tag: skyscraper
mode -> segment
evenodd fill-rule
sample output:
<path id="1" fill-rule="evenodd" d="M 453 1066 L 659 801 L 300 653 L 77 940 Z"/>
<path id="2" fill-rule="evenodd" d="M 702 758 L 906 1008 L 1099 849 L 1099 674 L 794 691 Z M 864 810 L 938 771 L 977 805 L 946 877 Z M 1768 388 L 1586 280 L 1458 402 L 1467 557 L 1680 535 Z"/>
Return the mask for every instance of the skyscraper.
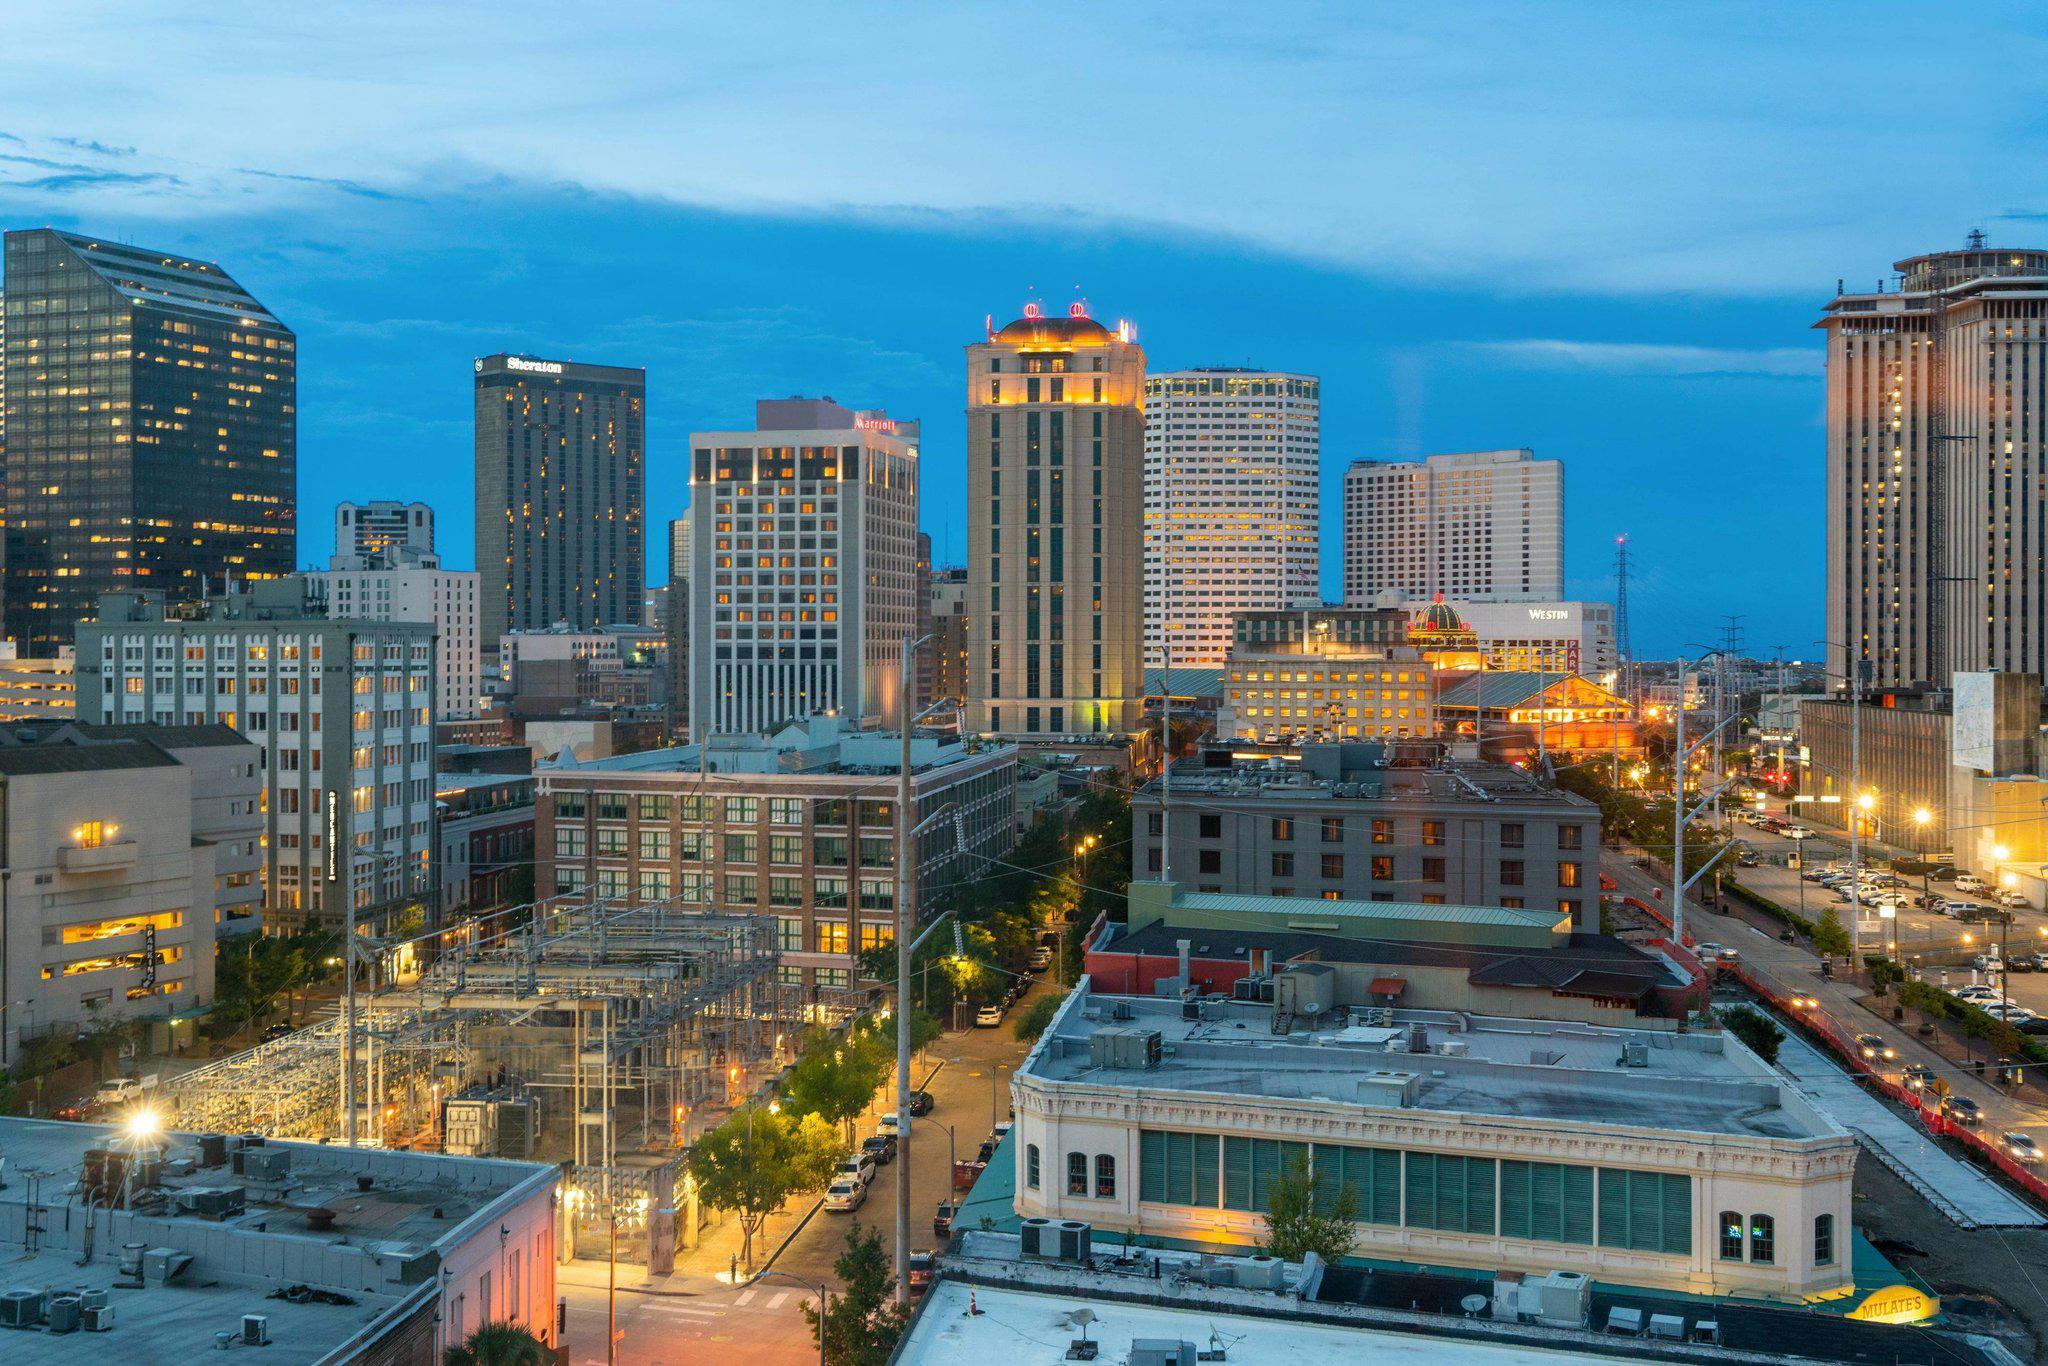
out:
<path id="1" fill-rule="evenodd" d="M 1051 736 L 1126 733 L 1138 725 L 1142 700 L 1143 450 L 1145 357 L 1128 324 L 1107 328 L 1076 305 L 1067 317 L 1044 317 L 1034 304 L 1019 318 L 967 348 L 969 547 L 969 726 L 984 733 Z"/>
<path id="2" fill-rule="evenodd" d="M 2048 595 L 2043 589 L 2048 537 L 2039 509 L 2048 474 L 2047 403 L 2041 378 L 2048 363 L 2048 251 L 1989 248 L 1973 233 L 1967 248 L 1897 261 L 1898 279 L 1875 292 L 1837 295 L 1818 324 L 1827 338 L 1827 636 L 1833 681 L 1846 680 L 1854 657 L 1874 687 L 1929 682 L 1944 687 L 1956 671 L 2042 672 L 2048 665 Z"/>
<path id="3" fill-rule="evenodd" d="M 1318 600 L 1319 380 L 1307 375 L 1225 368 L 1206 368 L 1150 375 L 1145 383 L 1145 667 L 1221 667 L 1232 646 L 1232 614 Z"/>
<path id="4" fill-rule="evenodd" d="M 173 603 L 198 600 L 230 578 L 240 581 L 288 574 L 296 558 L 296 340 L 293 332 L 214 263 L 48 229 L 7 232 L 4 243 L 4 350 L 6 530 L 5 628 L 26 656 L 48 657 L 72 640 L 74 623 L 93 614 L 102 591 L 155 588 Z"/>
<path id="5" fill-rule="evenodd" d="M 686 511 L 685 516 L 668 522 L 669 589 L 666 600 L 666 617 L 662 624 L 668 649 L 670 672 L 669 688 L 671 729 L 675 734 L 687 736 L 690 732 L 689 713 L 689 624 L 691 607 L 689 587 L 691 568 L 691 525 Z"/>
<path id="6" fill-rule="evenodd" d="M 894 725 L 900 716 L 900 651 L 917 629 L 916 542 L 919 479 L 914 426 L 850 410 L 828 400 L 777 400 L 758 403 L 756 430 L 693 433 L 689 588 L 690 726 L 695 737 L 758 732 L 821 713 Z"/>
<path id="7" fill-rule="evenodd" d="M 434 512 L 428 504 L 416 502 L 374 501 L 365 503 L 342 503 L 337 506 L 335 521 L 335 556 L 374 556 L 393 546 L 403 546 L 428 554 L 435 552 Z"/>
<path id="8" fill-rule="evenodd" d="M 1427 456 L 1422 461 L 1357 461 L 1345 472 L 1344 595 L 1347 605 L 1366 606 L 1386 590 L 1425 600 L 1440 591 L 1450 598 L 1486 602 L 1536 601 L 1563 598 L 1563 467 L 1558 460 L 1537 460 L 1527 448 Z"/>
<path id="9" fill-rule="evenodd" d="M 511 629 L 542 629 L 561 621 L 580 628 L 640 620 L 644 582 L 644 371 L 499 354 L 475 362 L 476 551 L 482 586 L 482 632 L 485 651 L 495 653 L 499 637 Z"/>

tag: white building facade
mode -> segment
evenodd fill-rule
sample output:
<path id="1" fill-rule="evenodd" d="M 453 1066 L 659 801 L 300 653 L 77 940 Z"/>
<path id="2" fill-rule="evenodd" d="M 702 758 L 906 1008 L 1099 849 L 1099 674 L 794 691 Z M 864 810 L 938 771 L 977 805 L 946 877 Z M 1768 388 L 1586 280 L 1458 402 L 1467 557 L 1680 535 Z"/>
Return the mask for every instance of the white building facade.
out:
<path id="1" fill-rule="evenodd" d="M 337 505 L 335 531 L 335 557 L 374 556 L 394 547 L 402 547 L 427 554 L 435 553 L 435 522 L 433 509 L 427 504 L 381 500 L 362 503 L 345 502 Z"/>
<path id="2" fill-rule="evenodd" d="M 162 597 L 154 593 L 103 594 L 99 619 L 77 626 L 79 713 L 83 720 L 112 724 L 224 725 L 254 742 L 264 755 L 265 928 L 286 931 L 311 922 L 335 924 L 351 905 L 360 913 L 428 895 L 433 877 L 435 631 L 428 623 L 337 620 L 318 616 L 310 585 L 295 576 L 251 584 L 249 592 L 209 601 L 200 620 L 164 620 Z"/>
<path id="3" fill-rule="evenodd" d="M 1537 460 L 1527 448 L 1427 456 L 1422 461 L 1357 461 L 1346 471 L 1344 487 L 1344 601 L 1361 606 L 1389 590 L 1426 601 L 1437 593 L 1464 601 L 1543 601 L 1563 598 L 1563 466 L 1558 460 Z"/>
<path id="4" fill-rule="evenodd" d="M 306 574 L 331 617 L 365 621 L 420 622 L 432 624 L 438 636 L 435 700 L 436 717 L 446 720 L 475 718 L 479 712 L 483 689 L 480 625 L 480 577 L 476 572 L 442 569 L 435 554 L 388 548 L 373 555 L 335 556 L 329 570 Z"/>
<path id="5" fill-rule="evenodd" d="M 1618 668 L 1613 604 L 1587 601 L 1548 601 L 1500 602 L 1447 599 L 1447 603 L 1474 632 L 1489 669 L 1599 675 Z"/>
<path id="6" fill-rule="evenodd" d="M 1145 381 L 1144 472 L 1144 667 L 1220 667 L 1231 646 L 1231 615 L 1240 611 L 1282 608 L 1318 598 L 1320 382 L 1316 377 L 1282 372 L 1207 368 L 1150 374 Z"/>
<path id="7" fill-rule="evenodd" d="M 694 736 L 758 732 L 813 715 L 832 714 L 894 726 L 900 714 L 900 651 L 919 621 L 917 562 L 918 457 L 915 442 L 894 432 L 888 419 L 810 400 L 801 420 L 844 425 L 697 433 L 692 436 L 689 641 L 690 723 Z M 773 422 L 779 405 L 763 403 L 762 421 Z"/>

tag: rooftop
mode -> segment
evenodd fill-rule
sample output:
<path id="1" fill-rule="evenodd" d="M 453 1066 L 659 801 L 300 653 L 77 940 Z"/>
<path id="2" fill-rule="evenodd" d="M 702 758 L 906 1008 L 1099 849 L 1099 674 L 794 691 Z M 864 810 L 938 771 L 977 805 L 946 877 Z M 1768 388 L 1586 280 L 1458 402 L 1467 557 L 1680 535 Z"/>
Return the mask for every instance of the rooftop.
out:
<path id="1" fill-rule="evenodd" d="M 236 1175 L 231 1166 L 196 1167 L 200 1152 L 192 1135 L 166 1134 L 161 1188 L 121 1209 L 80 1187 L 89 1149 L 131 1153 L 133 1143 L 111 1126 L 0 1118 L 0 1148 L 9 1181 L 0 1195 L 0 1248 L 10 1286 L 104 1289 L 116 1313 L 115 1328 L 102 1339 L 21 1332 L 7 1338 L 9 1362 L 78 1361 L 92 1354 L 136 1361 L 191 1361 L 216 1348 L 218 1333 L 239 1329 L 243 1314 L 266 1314 L 272 1341 L 263 1358 L 273 1364 L 319 1362 L 350 1338 L 372 1333 L 432 1295 L 441 1258 L 516 1205 L 551 1191 L 558 1173 L 542 1164 L 276 1142 L 262 1145 L 285 1155 L 282 1174 Z M 190 1263 L 178 1274 L 130 1276 L 119 1267 L 125 1243 L 185 1253 Z M 222 1217 L 200 1212 L 227 1190 L 242 1191 L 243 1209 Z M 34 1246 L 27 1240 L 25 1212 L 32 1200 L 42 1207 Z M 290 1286 L 327 1291 L 326 1298 L 276 1297 Z"/>
<path id="2" fill-rule="evenodd" d="M 1176 763 L 1170 778 L 1175 801 L 1233 799 L 1287 801 L 1349 800 L 1396 803 L 1518 804 L 1580 809 L 1588 819 L 1597 818 L 1597 809 L 1580 796 L 1540 783 L 1525 770 L 1493 762 L 1441 761 L 1427 767 L 1390 762 L 1386 746 L 1376 743 L 1302 745 L 1299 761 L 1280 756 L 1254 756 L 1219 745 L 1205 750 L 1202 766 Z M 1164 780 L 1152 779 L 1133 798 L 1141 806 L 1158 800 Z"/>
<path id="3" fill-rule="evenodd" d="M 1847 1134 L 1810 1105 L 1744 1047 L 1722 1033 L 1679 1033 L 1432 1011 L 1393 1011 L 1390 1026 L 1362 1025 L 1363 1010 L 1327 1015 L 1328 1025 L 1277 1037 L 1270 1032 L 1272 1007 L 1207 1001 L 1198 1020 L 1183 1019 L 1180 1000 L 1099 996 L 1086 989 L 1074 992 L 1018 1072 L 1019 1081 L 1252 1097 L 1280 1103 L 1535 1120 L 1765 1140 L 1847 1140 Z M 1164 1051 L 1158 1066 L 1142 1069 L 1098 1067 L 1091 1061 L 1090 1036 L 1113 1023 L 1159 1032 Z M 1412 1100 L 1361 1086 L 1368 1073 L 1413 1080 Z M 1625 1050 L 1640 1047 L 1646 1066 L 1622 1066 Z M 1411 1039 L 1426 1043 L 1427 1052 L 1413 1052 Z"/>
<path id="4" fill-rule="evenodd" d="M 95 743 L 49 743 L 38 741 L 0 743 L 0 774 L 20 776 L 176 767 L 178 762 L 157 745 L 141 740 L 113 740 Z"/>
<path id="5" fill-rule="evenodd" d="M 837 717 L 816 716 L 761 734 L 714 736 L 706 747 L 695 744 L 585 760 L 563 758 L 540 766 L 551 774 L 662 774 L 866 776 L 900 771 L 900 736 L 897 731 L 851 730 Z M 912 774 L 937 770 L 1001 752 L 1010 747 L 983 743 L 974 738 L 920 731 L 912 736 Z"/>

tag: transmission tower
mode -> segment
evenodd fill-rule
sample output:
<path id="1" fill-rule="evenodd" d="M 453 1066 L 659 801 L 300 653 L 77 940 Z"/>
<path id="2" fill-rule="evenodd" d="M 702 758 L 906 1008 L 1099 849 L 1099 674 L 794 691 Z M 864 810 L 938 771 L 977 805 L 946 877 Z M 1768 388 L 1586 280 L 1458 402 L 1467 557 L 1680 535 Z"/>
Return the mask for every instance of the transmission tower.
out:
<path id="1" fill-rule="evenodd" d="M 1628 534 L 1618 536 L 1615 566 L 1616 587 L 1615 621 L 1615 647 L 1622 688 L 1627 695 L 1632 695 L 1631 660 L 1628 607 Z"/>

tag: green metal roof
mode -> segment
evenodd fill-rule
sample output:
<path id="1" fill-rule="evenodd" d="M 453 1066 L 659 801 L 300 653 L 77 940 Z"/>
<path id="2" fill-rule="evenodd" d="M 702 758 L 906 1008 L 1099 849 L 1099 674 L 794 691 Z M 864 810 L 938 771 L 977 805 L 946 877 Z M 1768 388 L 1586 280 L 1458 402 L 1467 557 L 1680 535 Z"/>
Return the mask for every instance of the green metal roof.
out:
<path id="1" fill-rule="evenodd" d="M 1330 919 L 1372 921 L 1400 920 L 1431 923 L 1550 929 L 1566 918 L 1563 912 L 1533 908 L 1348 900 L 1327 900 L 1220 893 L 1184 893 L 1175 899 L 1176 908 L 1308 921 Z"/>

